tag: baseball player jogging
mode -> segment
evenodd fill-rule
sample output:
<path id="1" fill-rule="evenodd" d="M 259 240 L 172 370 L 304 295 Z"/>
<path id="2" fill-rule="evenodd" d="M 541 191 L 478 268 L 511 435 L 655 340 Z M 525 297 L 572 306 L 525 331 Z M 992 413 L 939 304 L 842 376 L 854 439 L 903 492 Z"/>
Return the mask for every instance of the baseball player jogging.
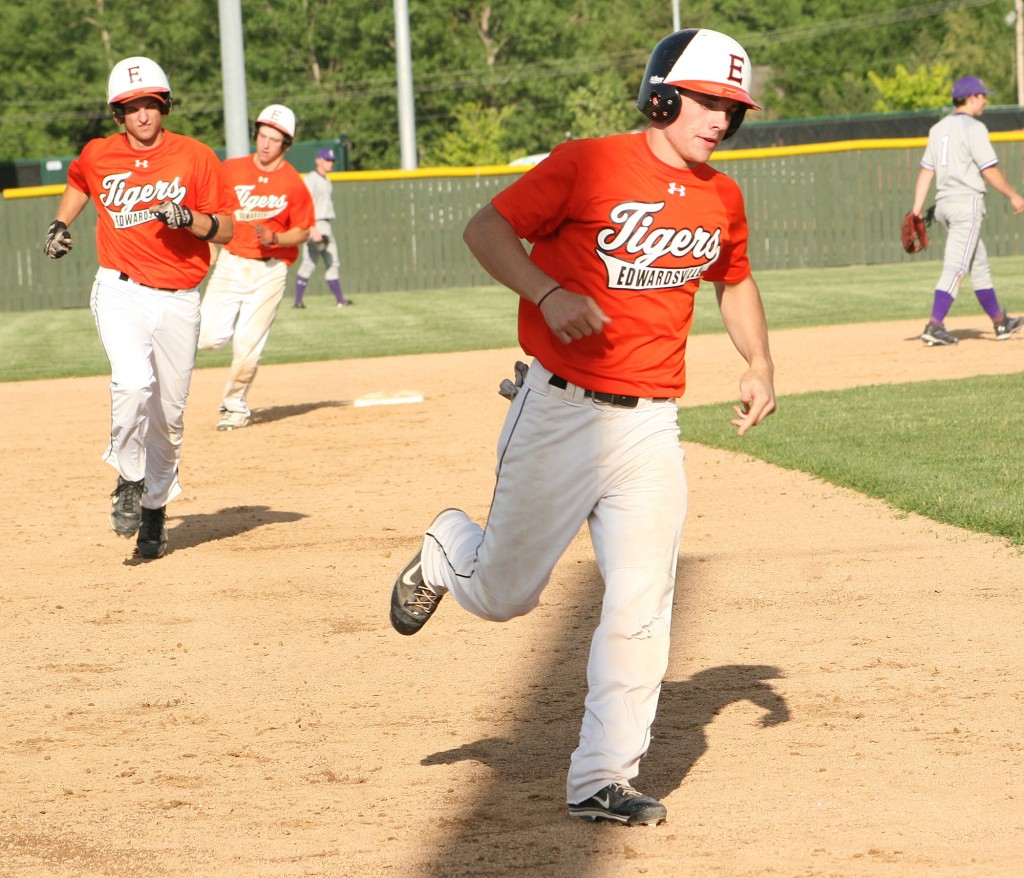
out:
<path id="1" fill-rule="evenodd" d="M 299 266 L 296 279 L 294 308 L 305 309 L 303 297 L 310 278 L 314 271 L 318 260 L 323 259 L 325 270 L 325 279 L 335 298 L 338 308 L 343 308 L 353 304 L 343 294 L 340 280 L 338 251 L 336 239 L 332 231 L 331 223 L 335 218 L 331 180 L 326 176 L 332 170 L 336 157 L 334 150 L 328 147 L 320 150 L 315 157 L 315 170 L 309 172 L 303 178 L 313 200 L 316 222 L 303 249 L 303 258 Z"/>
<path id="2" fill-rule="evenodd" d="M 256 150 L 253 154 L 224 161 L 224 172 L 237 197 L 234 239 L 220 251 L 201 305 L 202 323 L 199 345 L 202 349 L 218 349 L 232 339 L 233 357 L 221 404 L 217 430 L 234 430 L 252 423 L 248 397 L 265 346 L 284 293 L 289 265 L 297 259 L 299 246 L 305 243 L 315 222 L 313 203 L 301 177 L 283 156 L 292 143 L 296 128 L 295 114 L 286 107 L 275 103 L 262 110 L 255 123 Z"/>
<path id="3" fill-rule="evenodd" d="M 1000 305 L 994 287 L 986 249 L 981 237 L 981 228 L 986 213 L 984 200 L 987 183 L 1009 199 L 1016 215 L 1024 211 L 1024 198 L 1010 185 L 997 165 L 998 159 L 991 144 L 986 126 L 980 121 L 990 93 L 978 77 L 966 76 L 957 80 L 952 87 L 953 112 L 931 127 L 916 184 L 912 213 L 920 218 L 933 178 L 936 182 L 935 218 L 948 230 L 943 267 L 934 294 L 932 314 L 921 336 L 926 345 L 955 345 L 959 340 L 946 329 L 944 321 L 956 298 L 964 276 L 969 274 L 979 303 L 993 322 L 996 340 L 1007 340 L 1024 326 L 1024 317 L 1011 317 Z"/>
<path id="4" fill-rule="evenodd" d="M 581 733 L 567 772 L 568 815 L 627 824 L 657 824 L 667 819 L 665 805 L 631 786 L 648 746 L 669 654 L 671 617 L 678 553 L 687 504 L 687 485 L 679 440 L 677 399 L 685 390 L 685 356 L 695 297 L 702 278 L 714 285 L 725 327 L 748 366 L 739 379 L 739 399 L 732 422 L 741 436 L 775 410 L 773 370 L 761 297 L 747 258 L 748 232 L 742 195 L 736 183 L 706 164 L 719 144 L 738 130 L 748 108 L 758 108 L 748 93 L 752 67 L 744 49 L 730 37 L 707 29 L 685 29 L 665 37 L 651 53 L 636 104 L 650 121 L 644 132 L 566 142 L 482 208 L 465 228 L 464 238 L 483 268 L 519 296 L 519 341 L 532 362 L 501 388 L 513 401 L 498 442 L 497 480 L 485 529 L 457 509 L 445 509 L 430 524 L 419 550 L 393 583 L 390 622 L 401 634 L 416 634 L 449 592 L 462 608 L 485 620 L 506 621 L 536 608 L 554 566 L 586 521 L 604 584 L 602 614 L 591 644 Z M 528 256 L 520 238 L 534 244 Z"/>
<path id="5" fill-rule="evenodd" d="M 157 62 L 145 57 L 129 57 L 114 65 L 108 80 L 107 103 L 122 132 L 90 141 L 68 168 L 68 182 L 46 237 L 44 250 L 51 259 L 61 258 L 73 248 L 69 228 L 91 199 L 97 209 L 97 246 L 99 266 L 91 294 L 91 307 L 102 344 L 111 367 L 112 424 L 109 445 L 103 459 L 119 472 L 108 519 L 116 533 L 129 538 L 137 534 L 136 551 L 144 559 L 162 558 L 167 549 L 166 504 L 181 492 L 178 475 L 186 400 L 195 361 L 199 327 L 200 283 L 210 269 L 210 241 L 224 243 L 232 239 L 234 199 L 214 151 L 195 140 L 163 129 L 163 117 L 172 111 L 173 97 L 167 77 Z"/>

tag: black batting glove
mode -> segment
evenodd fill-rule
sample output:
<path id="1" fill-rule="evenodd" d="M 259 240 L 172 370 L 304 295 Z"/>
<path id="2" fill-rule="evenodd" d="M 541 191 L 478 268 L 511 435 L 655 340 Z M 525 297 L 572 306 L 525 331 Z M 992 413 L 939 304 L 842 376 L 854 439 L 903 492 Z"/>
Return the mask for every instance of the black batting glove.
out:
<path id="1" fill-rule="evenodd" d="M 171 201 L 167 201 L 149 208 L 150 213 L 169 228 L 175 229 L 191 227 L 194 219 L 189 208 Z"/>
<path id="2" fill-rule="evenodd" d="M 44 245 L 44 252 L 51 259 L 61 258 L 73 249 L 72 239 L 66 224 L 61 221 L 56 220 L 49 226 Z"/>

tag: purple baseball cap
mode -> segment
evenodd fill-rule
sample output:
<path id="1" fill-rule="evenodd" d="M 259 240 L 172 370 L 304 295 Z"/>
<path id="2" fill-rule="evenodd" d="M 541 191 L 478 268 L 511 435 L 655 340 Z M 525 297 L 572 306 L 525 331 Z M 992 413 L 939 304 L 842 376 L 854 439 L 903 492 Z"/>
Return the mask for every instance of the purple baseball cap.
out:
<path id="1" fill-rule="evenodd" d="M 336 162 L 336 156 L 334 150 L 330 148 L 323 148 L 316 154 L 316 158 L 326 160 L 330 162 Z"/>
<path id="2" fill-rule="evenodd" d="M 952 95 L 953 99 L 966 98 L 978 94 L 988 95 L 993 93 L 985 87 L 984 83 L 979 77 L 967 76 L 959 79 L 953 84 L 952 91 Z"/>

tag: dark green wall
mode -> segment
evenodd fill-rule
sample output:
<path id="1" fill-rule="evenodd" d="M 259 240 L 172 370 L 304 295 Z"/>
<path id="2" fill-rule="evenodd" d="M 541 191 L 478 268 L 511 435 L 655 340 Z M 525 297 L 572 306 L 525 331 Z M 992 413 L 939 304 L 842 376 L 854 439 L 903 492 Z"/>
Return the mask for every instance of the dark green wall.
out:
<path id="1" fill-rule="evenodd" d="M 739 181 L 745 194 L 751 232 L 749 248 L 754 269 L 801 268 L 941 259 L 944 233 L 933 225 L 930 250 L 910 258 L 899 244 L 899 224 L 911 204 L 922 146 L 917 142 L 882 148 L 836 148 L 809 154 L 799 148 L 721 153 L 713 164 Z M 493 282 L 474 261 L 462 241 L 462 229 L 475 211 L 517 176 L 512 172 L 475 172 L 462 169 L 450 176 L 430 176 L 427 170 L 404 175 L 338 174 L 334 189 L 343 285 L 351 293 L 486 285 Z M 60 261 L 47 260 L 41 246 L 59 196 L 0 199 L 0 310 L 8 311 L 87 306 L 95 268 L 95 212 L 89 207 L 72 228 L 76 250 Z M 989 192 L 985 242 L 991 256 L 1014 255 L 1022 252 L 1022 218 L 1014 217 L 1004 196 Z M 1012 184 L 1021 189 L 1022 135 L 1006 135 L 995 146 L 1005 173 Z M 318 271 L 310 292 L 326 291 Z"/>

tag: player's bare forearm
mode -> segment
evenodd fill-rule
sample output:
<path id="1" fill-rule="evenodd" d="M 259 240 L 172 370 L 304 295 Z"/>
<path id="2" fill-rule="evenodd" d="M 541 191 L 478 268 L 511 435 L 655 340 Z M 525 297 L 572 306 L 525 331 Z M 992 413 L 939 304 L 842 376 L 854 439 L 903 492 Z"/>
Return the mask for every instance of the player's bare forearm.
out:
<path id="1" fill-rule="evenodd" d="M 491 204 L 486 204 L 468 223 L 464 232 L 464 240 L 478 262 L 493 278 L 532 303 L 539 305 L 549 328 L 565 344 L 586 336 L 601 332 L 610 319 L 603 312 L 592 297 L 563 288 L 531 260 L 514 228 Z"/>
<path id="2" fill-rule="evenodd" d="M 71 226 L 89 202 L 89 195 L 70 185 L 67 185 L 58 204 L 54 219 L 63 223 L 67 226 Z"/>
<path id="3" fill-rule="evenodd" d="M 922 212 L 934 177 L 934 172 L 925 168 L 921 168 L 915 186 L 914 201 L 912 212 L 917 216 L 922 216 Z"/>
<path id="4" fill-rule="evenodd" d="M 193 224 L 189 227 L 193 235 L 203 240 L 207 240 L 214 244 L 223 244 L 229 242 L 233 236 L 233 217 L 229 215 L 216 215 L 217 230 L 212 237 L 206 237 L 214 227 L 214 219 L 205 213 L 193 212 Z"/>
<path id="5" fill-rule="evenodd" d="M 556 282 L 531 260 L 514 228 L 489 202 L 472 217 L 464 231 L 463 238 L 476 260 L 495 280 L 532 302 L 536 303 Z"/>
<path id="6" fill-rule="evenodd" d="M 716 283 L 715 287 L 724 325 L 737 350 L 748 364 L 748 368 L 740 378 L 740 404 L 733 407 L 736 417 L 729 422 L 737 428 L 738 435 L 742 436 L 752 427 L 758 425 L 775 410 L 774 367 L 770 352 L 766 319 L 758 287 L 752 276 L 736 284 L 724 284 Z"/>
<path id="7" fill-rule="evenodd" d="M 277 242 L 279 246 L 287 246 L 289 247 L 300 246 L 306 243 L 310 237 L 310 228 L 305 228 L 294 227 L 288 229 L 284 232 L 278 234 Z"/>
<path id="8" fill-rule="evenodd" d="M 261 247 L 296 247 L 306 243 L 309 237 L 309 229 L 296 227 L 278 232 L 272 231 L 264 226 L 257 224 L 253 226 L 256 233 L 258 242 Z"/>
<path id="9" fill-rule="evenodd" d="M 1016 214 L 1020 214 L 1024 209 L 1024 199 L 1008 182 L 999 167 L 992 166 L 982 171 L 982 175 L 988 184 L 998 192 L 1008 198 Z"/>

